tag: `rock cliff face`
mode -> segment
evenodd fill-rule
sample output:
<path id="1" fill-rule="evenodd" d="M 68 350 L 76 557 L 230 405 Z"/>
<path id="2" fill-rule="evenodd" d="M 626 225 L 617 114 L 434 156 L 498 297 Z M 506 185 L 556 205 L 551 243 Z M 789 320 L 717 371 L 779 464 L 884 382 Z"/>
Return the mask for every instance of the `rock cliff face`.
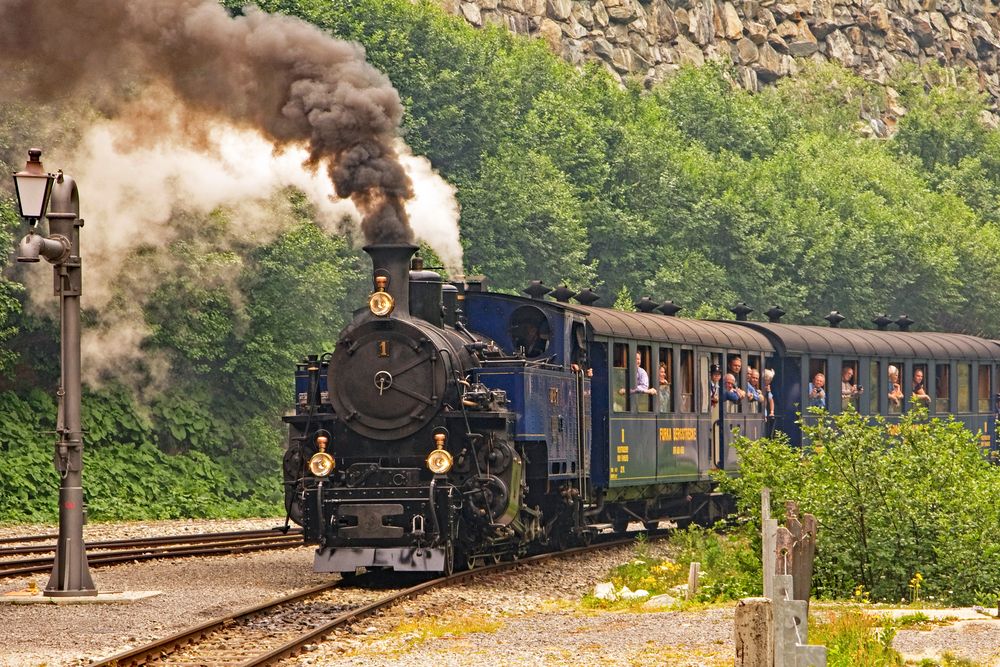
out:
<path id="1" fill-rule="evenodd" d="M 881 84 L 900 62 L 922 63 L 931 62 L 978 70 L 981 87 L 996 101 L 1000 98 L 1000 8 L 997 0 L 644 0 L 441 0 L 447 11 L 460 15 L 472 25 L 499 24 L 514 32 L 544 38 L 553 50 L 575 65 L 589 59 L 602 61 L 617 77 L 634 75 L 657 81 L 684 63 L 702 64 L 707 59 L 730 58 L 737 68 L 739 84 L 751 90 L 796 72 L 802 59 L 833 60 L 853 69 L 867 79 Z"/>

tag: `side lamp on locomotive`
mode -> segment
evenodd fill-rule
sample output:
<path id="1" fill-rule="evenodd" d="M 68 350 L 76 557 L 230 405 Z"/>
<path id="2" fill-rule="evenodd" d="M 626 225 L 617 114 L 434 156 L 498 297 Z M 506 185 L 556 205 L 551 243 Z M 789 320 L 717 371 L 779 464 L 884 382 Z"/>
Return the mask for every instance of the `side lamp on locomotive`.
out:
<path id="1" fill-rule="evenodd" d="M 318 450 L 310 459 L 308 464 L 310 472 L 317 477 L 328 477 L 335 468 L 335 460 L 326 450 L 329 441 L 328 437 L 319 434 L 315 439 Z"/>
<path id="2" fill-rule="evenodd" d="M 434 434 L 434 438 L 436 449 L 432 450 L 427 457 L 426 462 L 428 469 L 436 475 L 445 475 L 452 469 L 454 462 L 452 454 L 445 449 L 445 445 L 447 436 L 444 432 L 438 432 Z"/>

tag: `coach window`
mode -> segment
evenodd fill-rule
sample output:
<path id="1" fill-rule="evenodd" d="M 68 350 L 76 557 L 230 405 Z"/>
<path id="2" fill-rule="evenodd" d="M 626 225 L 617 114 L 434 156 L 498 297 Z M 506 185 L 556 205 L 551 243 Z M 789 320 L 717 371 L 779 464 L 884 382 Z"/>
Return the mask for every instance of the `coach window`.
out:
<path id="1" fill-rule="evenodd" d="M 869 414 L 880 414 L 880 402 L 882 382 L 882 364 L 878 361 L 872 361 L 869 365 L 869 369 L 868 386 Z"/>
<path id="2" fill-rule="evenodd" d="M 910 396 L 915 405 L 919 407 L 928 407 L 931 399 L 928 378 L 927 365 L 922 363 L 912 365 L 911 373 L 912 383 Z"/>
<path id="3" fill-rule="evenodd" d="M 966 413 L 971 412 L 971 364 L 965 363 L 961 363 L 957 365 L 957 412 L 962 413 Z"/>
<path id="4" fill-rule="evenodd" d="M 636 361 L 638 365 L 636 372 L 636 385 L 634 389 L 638 412 L 652 412 L 654 403 L 653 396 L 656 390 L 657 377 L 652 371 L 652 350 L 650 346 L 642 345 L 637 347 Z M 641 368 L 645 375 L 645 384 L 640 383 L 641 375 L 638 368 Z"/>
<path id="5" fill-rule="evenodd" d="M 977 392 L 978 400 L 977 411 L 980 413 L 990 413 L 991 380 L 990 375 L 990 366 L 981 364 L 978 368 L 978 388 Z"/>
<path id="6" fill-rule="evenodd" d="M 748 355 L 747 362 L 746 376 L 747 378 L 746 385 L 754 387 L 761 395 L 763 400 L 762 365 L 760 355 Z M 748 395 L 747 407 L 747 412 L 758 414 L 763 411 L 762 401 L 750 400 Z M 758 378 L 756 381 L 752 381 L 752 377 Z"/>
<path id="7" fill-rule="evenodd" d="M 861 397 L 864 390 L 859 371 L 859 365 L 857 360 L 844 360 L 842 363 L 840 383 L 837 387 L 841 393 L 842 403 L 842 410 L 846 410 L 847 405 L 853 405 L 856 411 L 861 412 Z"/>
<path id="8" fill-rule="evenodd" d="M 934 396 L 935 413 L 940 414 L 951 412 L 950 390 L 951 380 L 950 375 L 950 365 L 946 363 L 935 364 Z"/>
<path id="9" fill-rule="evenodd" d="M 901 414 L 904 405 L 903 382 L 903 372 L 904 366 L 901 361 L 891 361 L 887 367 L 886 376 L 886 392 L 888 401 L 887 408 L 888 414 L 895 415 Z"/>
<path id="10" fill-rule="evenodd" d="M 690 413 L 694 412 L 695 376 L 694 352 L 691 350 L 680 350 L 680 400 L 679 411 L 686 413 Z"/>
<path id="11" fill-rule="evenodd" d="M 628 344 L 615 343 L 613 349 L 612 389 L 613 401 L 613 408 L 615 412 L 628 412 L 630 408 L 628 374 L 629 363 L 628 356 Z"/>
<path id="12" fill-rule="evenodd" d="M 830 390 L 830 383 L 827 371 L 827 359 L 810 359 L 808 383 L 806 387 L 806 394 L 804 405 L 808 407 L 820 407 L 825 409 L 829 408 L 828 394 Z"/>
<path id="13" fill-rule="evenodd" d="M 659 348 L 659 361 L 655 378 L 651 378 L 651 383 L 657 390 L 657 410 L 661 413 L 666 413 L 673 412 L 673 390 L 674 386 L 673 361 L 672 350 L 669 348 Z"/>

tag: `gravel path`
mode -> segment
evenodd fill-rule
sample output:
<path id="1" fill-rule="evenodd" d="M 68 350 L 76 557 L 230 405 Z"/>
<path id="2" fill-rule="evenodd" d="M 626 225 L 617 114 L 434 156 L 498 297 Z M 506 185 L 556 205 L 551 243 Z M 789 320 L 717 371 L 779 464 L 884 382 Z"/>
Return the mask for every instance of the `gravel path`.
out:
<path id="1" fill-rule="evenodd" d="M 321 665 L 442 667 L 490 664 L 517 666 L 590 664 L 635 667 L 654 665 L 714 667 L 732 664 L 732 605 L 687 612 L 604 612 L 581 609 L 580 599 L 615 566 L 633 557 L 631 548 L 618 548 L 597 554 L 560 559 L 536 566 L 524 566 L 501 576 L 422 596 L 339 633 L 285 665 Z M 0 667 L 85 664 L 90 659 L 109 656 L 216 616 L 324 582 L 331 576 L 312 573 L 312 547 L 241 555 L 147 562 L 96 569 L 92 572 L 99 590 L 161 590 L 162 595 L 129 605 L 39 606 L 0 605 Z M 1000 621 L 960 623 L 927 631 L 900 630 L 894 644 L 909 657 L 938 655 L 945 650 L 985 665 L 1000 667 Z M 238 530 L 275 526 L 278 518 L 244 521 L 141 522 L 87 526 L 87 540 Z M 49 576 L 0 580 L 0 593 L 24 589 L 31 580 L 43 587 Z M 50 532 L 53 526 L 0 527 L 0 536 Z"/>

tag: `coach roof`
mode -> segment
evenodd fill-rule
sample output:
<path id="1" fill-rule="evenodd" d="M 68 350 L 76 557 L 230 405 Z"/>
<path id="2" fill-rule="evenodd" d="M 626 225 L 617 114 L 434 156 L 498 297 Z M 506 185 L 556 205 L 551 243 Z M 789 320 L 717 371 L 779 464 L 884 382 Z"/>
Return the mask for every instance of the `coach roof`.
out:
<path id="1" fill-rule="evenodd" d="M 659 314 L 621 311 L 605 308 L 574 305 L 571 310 L 583 312 L 596 335 L 662 342 L 687 344 L 718 348 L 770 352 L 774 351 L 774 346 L 767 336 L 751 328 L 743 327 L 734 322 L 707 321 L 669 316 Z"/>
<path id="2" fill-rule="evenodd" d="M 782 353 L 820 355 L 836 355 L 852 357 L 878 357 L 936 359 L 979 359 L 1000 360 L 1000 347 L 989 340 L 963 334 L 866 330 L 816 326 L 755 322 L 740 322 L 740 326 L 766 334 L 774 340 L 776 348 Z"/>

